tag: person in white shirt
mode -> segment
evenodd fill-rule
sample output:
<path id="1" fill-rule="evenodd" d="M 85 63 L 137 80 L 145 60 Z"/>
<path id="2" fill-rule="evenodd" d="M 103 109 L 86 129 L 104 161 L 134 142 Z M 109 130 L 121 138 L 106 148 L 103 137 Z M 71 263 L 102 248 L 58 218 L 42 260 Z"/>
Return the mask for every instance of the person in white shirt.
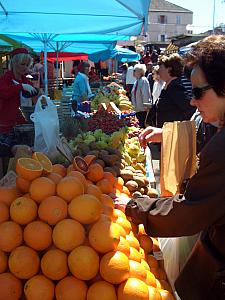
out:
<path id="1" fill-rule="evenodd" d="M 129 97 L 131 96 L 131 92 L 135 81 L 136 81 L 136 77 L 134 75 L 134 67 L 136 63 L 137 62 L 131 62 L 129 63 L 128 64 L 128 68 L 126 74 L 126 86 L 128 94 L 128 98 Z"/>
<path id="2" fill-rule="evenodd" d="M 153 104 L 155 104 L 155 103 L 159 97 L 162 89 L 164 88 L 165 84 L 165 83 L 160 77 L 159 73 L 158 69 L 159 71 L 159 66 L 157 65 L 158 66 L 154 66 L 152 73 L 154 82 L 153 87 L 152 96 Z"/>

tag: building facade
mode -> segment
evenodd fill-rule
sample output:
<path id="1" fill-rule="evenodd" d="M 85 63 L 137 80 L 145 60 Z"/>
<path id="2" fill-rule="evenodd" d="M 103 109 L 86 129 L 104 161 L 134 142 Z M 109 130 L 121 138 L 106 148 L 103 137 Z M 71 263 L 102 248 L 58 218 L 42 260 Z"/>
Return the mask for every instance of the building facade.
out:
<path id="1" fill-rule="evenodd" d="M 187 25 L 193 23 L 193 12 L 189 10 L 174 4 L 168 1 L 160 0 L 151 0 L 150 8 L 148 16 L 148 32 L 145 40 L 147 43 L 156 44 L 163 46 L 165 43 L 165 47 L 170 42 L 171 38 L 178 35 L 187 34 L 193 33 L 187 30 Z"/>

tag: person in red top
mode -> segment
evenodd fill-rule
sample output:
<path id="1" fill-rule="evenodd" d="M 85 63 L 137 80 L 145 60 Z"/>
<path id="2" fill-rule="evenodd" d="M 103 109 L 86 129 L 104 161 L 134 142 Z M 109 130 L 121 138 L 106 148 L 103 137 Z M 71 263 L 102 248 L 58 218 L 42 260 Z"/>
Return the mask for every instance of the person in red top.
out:
<path id="1" fill-rule="evenodd" d="M 2 150 L 8 147 L 12 147 L 14 143 L 13 138 L 13 127 L 17 124 L 22 124 L 26 122 L 22 115 L 19 109 L 21 102 L 25 100 L 30 98 L 38 93 L 36 89 L 33 87 L 31 82 L 25 77 L 32 63 L 32 59 L 28 52 L 26 48 L 17 48 L 11 52 L 11 58 L 8 71 L 6 71 L 4 75 L 0 77 L 0 145 Z"/>
<path id="2" fill-rule="evenodd" d="M 93 67 L 91 67 L 91 69 L 88 75 L 89 79 L 89 82 L 95 82 L 100 80 L 98 79 L 100 79 L 98 75 L 95 71 L 95 68 Z"/>

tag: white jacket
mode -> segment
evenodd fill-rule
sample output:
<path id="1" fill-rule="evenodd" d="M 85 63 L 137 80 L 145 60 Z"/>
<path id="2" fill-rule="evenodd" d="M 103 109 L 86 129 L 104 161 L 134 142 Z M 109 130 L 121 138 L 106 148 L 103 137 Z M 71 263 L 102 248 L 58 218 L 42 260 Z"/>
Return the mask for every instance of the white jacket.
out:
<path id="1" fill-rule="evenodd" d="M 144 111 L 146 110 L 146 106 L 143 105 L 143 103 L 150 103 L 151 105 L 152 101 L 150 87 L 149 82 L 145 76 L 142 76 L 142 77 L 135 81 L 131 94 L 132 105 L 133 104 L 135 108 L 136 113 L 137 112 Z M 135 91 L 136 87 L 137 83 L 138 85 L 136 92 L 136 98 L 135 95 Z"/>

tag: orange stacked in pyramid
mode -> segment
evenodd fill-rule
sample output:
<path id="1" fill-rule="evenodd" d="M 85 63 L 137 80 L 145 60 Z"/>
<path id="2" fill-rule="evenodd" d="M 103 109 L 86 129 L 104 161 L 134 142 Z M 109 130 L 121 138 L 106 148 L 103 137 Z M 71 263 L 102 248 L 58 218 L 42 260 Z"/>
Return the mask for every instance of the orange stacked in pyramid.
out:
<path id="1" fill-rule="evenodd" d="M 115 209 L 110 193 L 119 189 L 123 191 L 122 182 L 101 169 L 102 167 L 92 161 L 88 172 L 84 175 L 72 166 L 67 169 L 60 165 L 53 165 L 42 153 L 35 153 L 32 159 L 24 158 L 18 160 L 16 169 L 18 175 L 16 188 L 0 188 L 0 300 L 11 300 L 27 299 L 32 300 L 87 300 L 157 300 L 174 299 L 171 293 L 170 287 L 166 281 L 166 274 L 153 256 L 149 254 L 153 247 L 152 239 L 144 233 L 143 227 L 139 228 L 127 220 L 126 216 L 121 210 Z"/>

